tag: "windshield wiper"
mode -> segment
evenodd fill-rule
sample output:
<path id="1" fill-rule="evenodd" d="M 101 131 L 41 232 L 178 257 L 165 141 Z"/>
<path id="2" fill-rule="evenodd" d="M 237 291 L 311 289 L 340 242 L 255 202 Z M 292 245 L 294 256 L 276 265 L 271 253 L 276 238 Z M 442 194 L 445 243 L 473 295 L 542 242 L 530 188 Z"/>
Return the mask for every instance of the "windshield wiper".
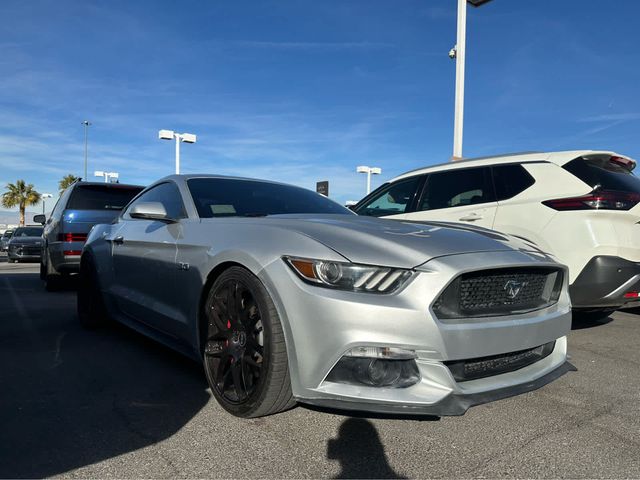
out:
<path id="1" fill-rule="evenodd" d="M 269 215 L 265 213 L 263 213 L 253 212 L 249 212 L 242 215 L 240 216 L 245 217 L 265 217 Z"/>

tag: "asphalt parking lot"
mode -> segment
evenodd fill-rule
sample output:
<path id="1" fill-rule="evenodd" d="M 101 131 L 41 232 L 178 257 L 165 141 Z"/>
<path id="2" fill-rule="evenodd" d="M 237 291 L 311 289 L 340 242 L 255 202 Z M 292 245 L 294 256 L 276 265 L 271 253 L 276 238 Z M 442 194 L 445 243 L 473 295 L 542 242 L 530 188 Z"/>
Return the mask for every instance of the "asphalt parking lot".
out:
<path id="1" fill-rule="evenodd" d="M 536 392 L 473 408 L 462 417 L 435 418 L 355 417 L 300 408 L 279 415 L 253 420 L 240 420 L 225 413 L 210 396 L 201 366 L 117 324 L 97 332 L 87 332 L 77 324 L 73 286 L 62 292 L 46 293 L 39 282 L 37 264 L 8 264 L 0 258 L 0 477 L 75 477 L 88 478 L 163 477 L 282 478 L 335 477 L 360 478 L 469 477 L 640 478 L 640 315 L 618 312 L 608 319 L 575 325 L 570 337 L 571 362 L 579 369 Z"/>

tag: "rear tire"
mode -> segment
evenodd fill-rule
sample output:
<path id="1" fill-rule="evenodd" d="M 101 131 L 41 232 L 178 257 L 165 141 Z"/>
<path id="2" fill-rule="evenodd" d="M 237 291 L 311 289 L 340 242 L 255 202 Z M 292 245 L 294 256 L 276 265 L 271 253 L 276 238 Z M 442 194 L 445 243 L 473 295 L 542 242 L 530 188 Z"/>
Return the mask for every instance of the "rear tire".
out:
<path id="1" fill-rule="evenodd" d="M 40 268 L 40 277 L 44 284 L 45 290 L 49 292 L 53 292 L 61 290 L 63 286 L 63 279 L 61 274 L 55 271 L 51 264 L 50 256 L 45 248 L 41 261 Z M 44 262 L 46 258 L 46 265 Z"/>
<path id="2" fill-rule="evenodd" d="M 97 272 L 92 258 L 84 254 L 81 260 L 78 286 L 77 301 L 77 311 L 80 324 L 85 328 L 91 330 L 104 326 L 108 321 L 108 317 L 102 294 L 99 285 Z"/>
<path id="3" fill-rule="evenodd" d="M 206 298 L 202 320 L 207 322 L 203 341 L 203 362 L 208 383 L 215 398 L 222 407 L 233 415 L 244 418 L 251 418 L 275 414 L 296 406 L 292 393 L 285 339 L 281 323 L 273 301 L 258 278 L 244 268 L 232 267 L 220 274 L 211 287 Z"/>

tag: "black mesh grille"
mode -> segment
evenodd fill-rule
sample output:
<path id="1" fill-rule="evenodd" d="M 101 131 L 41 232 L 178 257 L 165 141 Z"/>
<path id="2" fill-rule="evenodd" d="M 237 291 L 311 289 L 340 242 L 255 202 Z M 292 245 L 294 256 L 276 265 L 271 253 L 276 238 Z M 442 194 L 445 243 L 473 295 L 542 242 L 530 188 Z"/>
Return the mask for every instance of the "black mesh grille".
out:
<path id="1" fill-rule="evenodd" d="M 551 305 L 558 300 L 562 286 L 563 274 L 561 270 L 550 268 L 509 268 L 465 273 L 452 282 L 432 306 L 437 317 L 442 319 L 484 316 L 493 316 L 506 315 L 538 309 Z"/>
<path id="2" fill-rule="evenodd" d="M 551 342 L 534 348 L 514 352 L 486 357 L 465 360 L 451 361 L 444 362 L 451 372 L 456 381 L 467 381 L 502 374 L 520 369 L 539 361 L 551 354 L 555 346 L 555 342 Z"/>

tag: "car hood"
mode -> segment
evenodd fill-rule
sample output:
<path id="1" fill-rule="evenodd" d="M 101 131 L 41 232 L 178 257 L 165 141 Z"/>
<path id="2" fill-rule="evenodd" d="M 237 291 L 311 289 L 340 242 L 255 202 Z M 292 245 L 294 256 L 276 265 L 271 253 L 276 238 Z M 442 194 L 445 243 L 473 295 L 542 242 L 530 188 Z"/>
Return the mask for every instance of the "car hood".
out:
<path id="1" fill-rule="evenodd" d="M 277 215 L 253 220 L 269 226 L 275 226 L 310 237 L 337 252 L 354 263 L 372 264 L 405 268 L 416 267 L 436 257 L 474 252 L 513 251 L 541 252 L 536 247 L 517 238 L 483 228 L 443 222 L 416 222 L 381 219 L 370 217 L 343 215 Z"/>
<path id="2" fill-rule="evenodd" d="M 42 243 L 42 237 L 37 236 L 39 237 L 16 237 L 12 238 L 9 242 L 10 245 L 41 245 Z"/>

